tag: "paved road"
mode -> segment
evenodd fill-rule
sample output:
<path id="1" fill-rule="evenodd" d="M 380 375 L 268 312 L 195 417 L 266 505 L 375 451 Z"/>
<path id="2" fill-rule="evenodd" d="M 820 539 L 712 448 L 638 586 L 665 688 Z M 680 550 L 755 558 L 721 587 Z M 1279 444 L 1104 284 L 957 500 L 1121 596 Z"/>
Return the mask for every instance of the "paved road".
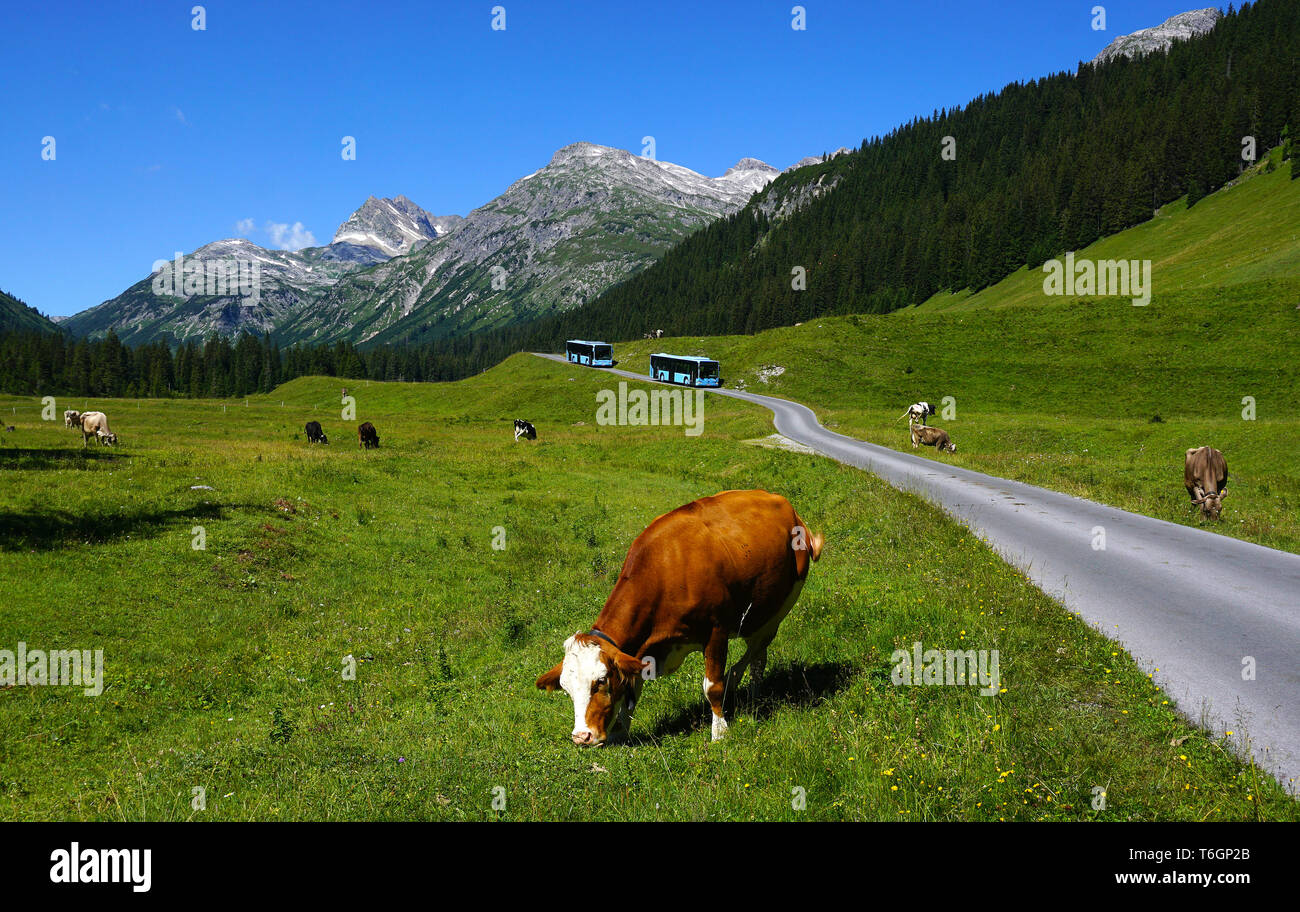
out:
<path id="1" fill-rule="evenodd" d="M 899 489 L 918 494 L 964 523 L 1047 593 L 1126 648 L 1189 718 L 1219 733 L 1229 730 L 1255 755 L 1258 765 L 1270 770 L 1293 792 L 1300 783 L 1300 557 L 1191 527 L 1179 525 L 860 441 L 824 429 L 809 408 L 791 401 L 726 389 L 709 391 L 758 404 L 773 411 L 778 432 L 840 462 L 872 472 Z M 1255 661 L 1255 680 L 1243 680 L 1243 660 L 1249 656 Z M 1105 529 L 1105 551 L 1093 549 L 1094 527 Z M 652 383 L 645 375 L 605 369 L 629 378 Z"/>

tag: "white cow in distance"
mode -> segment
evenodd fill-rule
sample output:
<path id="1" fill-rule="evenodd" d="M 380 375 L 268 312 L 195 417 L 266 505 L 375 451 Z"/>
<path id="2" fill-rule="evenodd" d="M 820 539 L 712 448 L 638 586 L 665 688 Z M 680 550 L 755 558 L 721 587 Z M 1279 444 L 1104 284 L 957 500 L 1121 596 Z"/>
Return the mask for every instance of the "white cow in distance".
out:
<path id="1" fill-rule="evenodd" d="M 117 443 L 116 435 L 110 429 L 106 415 L 101 412 L 94 411 L 81 414 L 81 427 L 83 434 L 83 447 L 86 446 L 91 436 L 95 437 L 101 445 L 113 445 Z"/>
<path id="2" fill-rule="evenodd" d="M 900 421 L 904 418 L 909 418 L 909 425 L 915 422 L 925 427 L 925 417 L 935 414 L 935 409 L 929 402 L 917 402 L 910 406 L 906 412 L 895 421 Z"/>

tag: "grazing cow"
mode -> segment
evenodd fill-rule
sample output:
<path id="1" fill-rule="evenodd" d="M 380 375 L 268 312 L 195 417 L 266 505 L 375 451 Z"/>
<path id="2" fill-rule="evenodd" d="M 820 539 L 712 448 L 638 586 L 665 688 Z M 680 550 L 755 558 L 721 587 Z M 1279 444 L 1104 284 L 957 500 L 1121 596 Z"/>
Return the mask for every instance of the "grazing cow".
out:
<path id="1" fill-rule="evenodd" d="M 514 424 L 514 438 L 517 442 L 521 437 L 530 440 L 535 440 L 537 437 L 536 429 L 530 422 L 520 419 L 515 419 Z"/>
<path id="2" fill-rule="evenodd" d="M 1220 517 L 1222 499 L 1227 495 L 1228 472 L 1225 458 L 1221 452 L 1209 446 L 1187 449 L 1185 456 L 1185 487 L 1194 505 L 1199 506 L 1204 517 L 1216 520 Z"/>
<path id="3" fill-rule="evenodd" d="M 361 447 L 367 449 L 372 447 L 379 448 L 379 438 L 375 428 L 371 422 L 367 421 L 360 425 L 358 429 L 359 442 Z"/>
<path id="4" fill-rule="evenodd" d="M 81 427 L 83 434 L 83 447 L 87 445 L 89 438 L 94 436 L 101 445 L 114 445 L 117 441 L 116 435 L 110 430 L 107 418 L 103 412 L 91 411 L 81 414 Z"/>
<path id="5" fill-rule="evenodd" d="M 308 441 L 312 443 L 317 443 L 328 444 L 328 440 L 319 422 L 314 420 L 309 422 L 305 426 L 305 430 Z"/>
<path id="6" fill-rule="evenodd" d="M 904 418 L 909 418 L 909 424 L 916 422 L 924 426 L 926 416 L 935 414 L 935 409 L 929 402 L 919 402 L 911 405 L 907 411 L 895 421 L 900 421 Z"/>
<path id="7" fill-rule="evenodd" d="M 15 426 L 10 425 L 5 428 L 7 432 L 16 432 L 16 430 Z"/>
<path id="8" fill-rule="evenodd" d="M 939 451 L 956 452 L 956 446 L 951 441 L 947 432 L 937 428 L 914 423 L 910 424 L 912 447 L 917 448 L 919 443 L 929 446 L 936 446 Z"/>
<path id="9" fill-rule="evenodd" d="M 690 652 L 703 651 L 705 664 L 704 690 L 712 712 L 712 740 L 718 740 L 725 734 L 724 700 L 750 668 L 752 690 L 760 684 L 768 649 L 780 623 L 796 602 L 812 562 L 819 558 L 824 539 L 810 533 L 786 498 L 762 490 L 728 491 L 694 501 L 655 519 L 632 544 L 614 588 L 591 629 L 565 640 L 563 661 L 538 677 L 536 687 L 548 691 L 563 688 L 574 704 L 573 742 L 579 746 L 603 745 L 613 734 L 626 734 L 644 680 L 672 674 Z M 729 639 L 744 638 L 747 650 L 730 670 L 725 669 Z"/>
<path id="10" fill-rule="evenodd" d="M 79 411 L 73 410 L 68 410 L 64 412 L 65 423 L 65 427 L 69 428 L 78 427 L 80 426 L 81 415 Z"/>

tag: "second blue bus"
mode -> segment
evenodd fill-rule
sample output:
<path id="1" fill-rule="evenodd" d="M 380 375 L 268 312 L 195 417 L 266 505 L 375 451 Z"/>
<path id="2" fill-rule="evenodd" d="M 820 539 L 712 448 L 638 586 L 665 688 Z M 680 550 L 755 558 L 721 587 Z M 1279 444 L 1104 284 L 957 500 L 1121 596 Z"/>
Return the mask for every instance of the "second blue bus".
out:
<path id="1" fill-rule="evenodd" d="M 696 387 L 716 387 L 720 385 L 720 366 L 718 361 L 702 357 L 680 356 L 663 353 L 658 353 L 650 355 L 650 365 L 649 376 L 654 379 Z"/>

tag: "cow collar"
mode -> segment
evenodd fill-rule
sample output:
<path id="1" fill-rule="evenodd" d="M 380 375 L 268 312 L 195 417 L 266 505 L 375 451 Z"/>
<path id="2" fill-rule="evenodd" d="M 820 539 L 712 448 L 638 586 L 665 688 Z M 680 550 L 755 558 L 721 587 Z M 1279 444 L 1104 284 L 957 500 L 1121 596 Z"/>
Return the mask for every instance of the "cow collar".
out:
<path id="1" fill-rule="evenodd" d="M 597 637 L 610 645 L 617 651 L 622 652 L 621 647 L 611 638 L 594 627 L 587 631 L 586 635 Z"/>

